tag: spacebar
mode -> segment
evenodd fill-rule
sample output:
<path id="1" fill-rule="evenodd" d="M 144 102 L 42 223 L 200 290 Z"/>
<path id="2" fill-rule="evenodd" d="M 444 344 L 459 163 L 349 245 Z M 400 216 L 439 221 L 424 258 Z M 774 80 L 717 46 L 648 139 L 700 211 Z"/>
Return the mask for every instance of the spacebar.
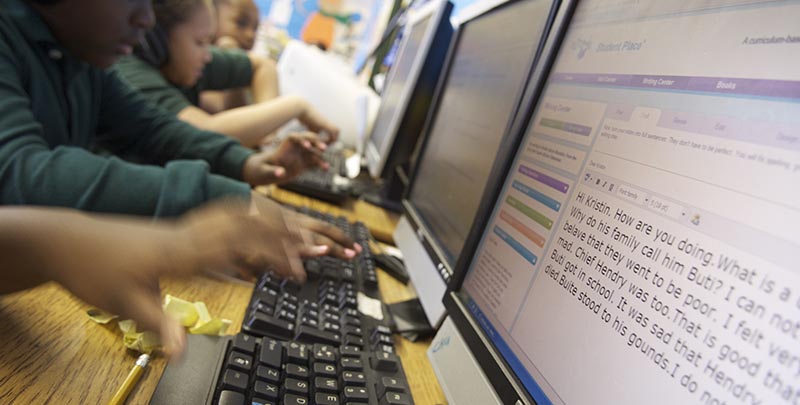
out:
<path id="1" fill-rule="evenodd" d="M 339 337 L 335 333 L 317 329 L 306 325 L 302 325 L 298 328 L 298 332 L 295 339 L 304 342 L 321 343 L 335 345 L 339 345 L 341 342 Z"/>

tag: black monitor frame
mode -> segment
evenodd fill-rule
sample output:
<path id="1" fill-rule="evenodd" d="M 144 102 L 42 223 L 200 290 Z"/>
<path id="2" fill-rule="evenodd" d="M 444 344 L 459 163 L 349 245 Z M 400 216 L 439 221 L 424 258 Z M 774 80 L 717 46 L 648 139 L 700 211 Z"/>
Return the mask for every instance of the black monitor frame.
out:
<path id="1" fill-rule="evenodd" d="M 428 227 L 410 197 L 421 164 L 420 157 L 424 154 L 432 134 L 433 127 L 440 107 L 440 102 L 447 84 L 464 27 L 468 26 L 471 22 L 476 21 L 487 15 L 523 0 L 506 0 L 482 10 L 460 22 L 453 37 L 434 97 L 423 128 L 421 137 L 412 156 L 413 165 L 402 200 L 403 212 L 417 235 L 443 280 L 449 285 L 459 267 L 457 263 L 464 254 L 458 254 L 455 263 L 448 263 L 447 255 L 436 239 L 432 237 L 433 233 Z M 468 251 L 469 236 L 474 233 L 475 226 L 485 222 L 481 214 L 490 212 L 485 206 L 486 192 L 495 189 L 493 181 L 498 178 L 496 172 L 503 169 L 511 164 L 511 160 L 522 137 L 515 130 L 514 125 L 519 114 L 527 114 L 531 88 L 539 88 L 538 84 L 533 83 L 534 74 L 545 49 L 546 42 L 554 23 L 559 1 L 552 1 L 549 13 L 543 29 L 543 34 L 533 55 L 527 63 L 527 73 L 513 103 L 513 111 L 502 133 L 503 140 L 500 144 L 489 175 L 482 198 L 462 251 Z"/>
<path id="2" fill-rule="evenodd" d="M 454 5 L 448 0 L 439 0 L 420 9 L 420 15 L 416 15 L 408 20 L 404 29 L 408 31 L 402 41 L 407 41 L 413 28 L 423 20 L 429 18 L 434 26 L 429 26 L 421 48 L 422 55 L 415 54 L 412 69 L 412 77 L 408 78 L 412 87 L 403 90 L 399 111 L 395 111 L 390 119 L 384 141 L 388 145 L 374 145 L 373 140 L 377 126 L 377 121 L 366 144 L 364 152 L 369 171 L 372 176 L 386 180 L 393 176 L 397 167 L 408 164 L 423 127 L 425 118 L 419 119 L 421 111 L 426 111 L 432 102 L 431 93 L 428 89 L 435 89 L 441 73 L 453 33 L 453 28 L 450 22 L 450 14 Z M 391 83 L 396 73 L 397 61 L 395 61 L 387 76 L 387 86 Z M 398 57 L 401 57 L 405 46 L 403 42 Z"/>
<path id="3" fill-rule="evenodd" d="M 489 219 L 496 200 L 502 191 L 504 180 L 511 169 L 516 152 L 525 136 L 552 67 L 562 47 L 562 41 L 578 0 L 556 0 L 556 13 L 542 51 L 543 56 L 535 68 L 523 98 L 523 106 L 511 127 L 511 135 L 503 147 L 511 151 L 511 158 L 494 165 L 475 220 L 456 264 L 454 275 L 443 300 L 449 315 L 501 401 L 508 404 L 521 403 L 535 403 L 511 369 L 487 337 L 459 296 L 466 275 Z"/>

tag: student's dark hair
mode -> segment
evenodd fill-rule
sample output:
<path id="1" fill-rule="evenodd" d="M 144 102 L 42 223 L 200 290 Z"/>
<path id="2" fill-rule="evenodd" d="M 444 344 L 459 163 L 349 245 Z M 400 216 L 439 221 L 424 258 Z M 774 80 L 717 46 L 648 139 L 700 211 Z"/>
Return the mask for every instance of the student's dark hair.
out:
<path id="1" fill-rule="evenodd" d="M 61 1 L 62 0 L 27 0 L 29 1 L 37 4 L 46 6 L 51 5 L 53 5 Z"/>
<path id="2" fill-rule="evenodd" d="M 168 62 L 169 56 L 168 44 L 169 34 L 173 28 L 185 22 L 189 17 L 194 9 L 201 5 L 211 6 L 210 0 L 153 0 L 152 4 L 156 20 L 155 26 L 145 34 L 145 39 L 143 43 L 134 50 L 135 55 L 149 64 L 157 68 L 164 66 Z"/>

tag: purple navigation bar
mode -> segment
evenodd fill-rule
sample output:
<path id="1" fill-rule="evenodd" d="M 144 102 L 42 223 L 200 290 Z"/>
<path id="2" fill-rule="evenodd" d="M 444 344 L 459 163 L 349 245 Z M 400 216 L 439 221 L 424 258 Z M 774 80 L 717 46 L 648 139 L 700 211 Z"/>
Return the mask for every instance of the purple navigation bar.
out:
<path id="1" fill-rule="evenodd" d="M 800 82 L 796 81 L 732 78 L 647 75 L 633 75 L 570 73 L 556 73 L 551 76 L 551 81 L 558 83 L 571 83 L 603 85 L 617 87 L 629 87 L 678 90 L 728 94 L 746 95 L 795 99 L 800 99 Z"/>
<path id="2" fill-rule="evenodd" d="M 531 178 L 560 192 L 565 193 L 568 191 L 569 185 L 556 179 L 529 167 L 524 165 L 520 165 L 518 170 L 521 173 Z"/>

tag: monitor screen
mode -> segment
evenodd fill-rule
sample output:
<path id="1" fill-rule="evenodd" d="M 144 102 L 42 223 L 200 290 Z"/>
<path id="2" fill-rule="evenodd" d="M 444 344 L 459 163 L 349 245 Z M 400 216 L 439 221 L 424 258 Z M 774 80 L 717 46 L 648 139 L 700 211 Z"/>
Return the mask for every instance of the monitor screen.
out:
<path id="1" fill-rule="evenodd" d="M 470 263 L 458 296 L 497 353 L 536 403 L 596 404 L 797 404 L 800 399 L 800 273 L 797 263 L 800 240 L 800 22 L 800 4 L 793 2 L 721 1 L 589 1 L 580 2 L 521 143 Z"/>
<path id="2" fill-rule="evenodd" d="M 460 28 L 458 41 L 451 57 L 450 67 L 440 92 L 438 108 L 430 124 L 424 149 L 420 153 L 408 200 L 443 252 L 451 268 L 462 247 L 475 215 L 491 169 L 508 124 L 514 115 L 549 15 L 550 2 L 542 0 L 517 1 L 467 22 Z"/>
<path id="3" fill-rule="evenodd" d="M 414 85 L 414 67 L 419 65 L 415 63 L 417 56 L 422 45 L 432 16 L 428 16 L 414 24 L 393 64 L 388 81 L 382 93 L 381 102 L 372 133 L 370 141 L 380 153 L 389 149 L 386 143 L 394 140 L 390 134 L 392 126 L 398 114 L 404 114 L 405 110 L 403 95 L 408 92 L 410 87 Z"/>

